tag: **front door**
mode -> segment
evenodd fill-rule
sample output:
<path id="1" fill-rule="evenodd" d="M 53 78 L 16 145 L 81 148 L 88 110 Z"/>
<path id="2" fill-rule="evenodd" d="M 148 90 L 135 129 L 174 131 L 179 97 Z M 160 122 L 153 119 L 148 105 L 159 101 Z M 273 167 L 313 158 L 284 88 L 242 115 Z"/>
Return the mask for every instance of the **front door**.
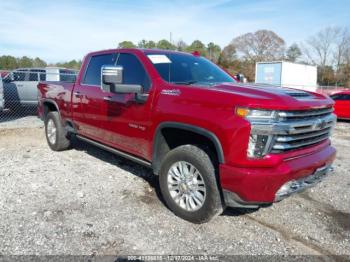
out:
<path id="1" fill-rule="evenodd" d="M 121 65 L 123 68 L 123 84 L 134 84 L 141 85 L 143 89 L 142 99 L 137 99 L 135 94 L 105 93 L 110 99 L 104 101 L 103 110 L 104 122 L 103 120 L 104 138 L 109 145 L 130 153 L 147 159 L 148 150 L 147 135 L 151 124 L 150 120 L 151 108 L 151 96 L 148 96 L 151 85 L 150 79 L 143 65 L 137 57 L 131 53 L 119 53 L 117 61 L 117 65 Z"/>

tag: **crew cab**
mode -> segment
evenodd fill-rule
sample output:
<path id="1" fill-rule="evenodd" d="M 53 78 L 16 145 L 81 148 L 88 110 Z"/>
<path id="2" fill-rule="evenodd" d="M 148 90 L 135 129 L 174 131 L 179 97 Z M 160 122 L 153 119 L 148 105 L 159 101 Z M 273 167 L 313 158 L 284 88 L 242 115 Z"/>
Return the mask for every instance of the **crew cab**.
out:
<path id="1" fill-rule="evenodd" d="M 85 58 L 75 83 L 53 82 L 39 82 L 39 115 L 45 122 L 46 137 L 49 147 L 56 152 L 70 148 L 72 136 L 151 168 L 159 180 L 160 189 L 167 205 L 177 216 L 195 223 L 204 223 L 222 212 L 225 207 L 254 208 L 270 205 L 318 183 L 331 171 L 336 152 L 332 146 L 329 137 L 336 120 L 333 110 L 333 100 L 323 95 L 298 90 L 238 83 L 234 78 L 217 66 L 197 53 L 191 54 L 174 51 L 149 49 L 115 49 L 89 53 Z"/>

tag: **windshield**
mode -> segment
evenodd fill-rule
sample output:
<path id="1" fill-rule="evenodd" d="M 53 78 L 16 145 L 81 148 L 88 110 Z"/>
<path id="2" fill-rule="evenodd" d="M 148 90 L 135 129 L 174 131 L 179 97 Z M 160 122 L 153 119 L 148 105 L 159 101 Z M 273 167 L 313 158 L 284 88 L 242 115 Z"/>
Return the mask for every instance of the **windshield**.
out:
<path id="1" fill-rule="evenodd" d="M 167 54 L 161 53 L 163 54 L 147 54 L 148 57 L 154 65 L 156 69 L 162 78 L 164 80 L 170 83 L 179 84 L 192 85 L 190 84 L 209 85 L 214 85 L 219 83 L 228 82 L 236 82 L 232 77 L 221 69 L 216 65 L 205 58 L 188 54 L 172 53 Z"/>

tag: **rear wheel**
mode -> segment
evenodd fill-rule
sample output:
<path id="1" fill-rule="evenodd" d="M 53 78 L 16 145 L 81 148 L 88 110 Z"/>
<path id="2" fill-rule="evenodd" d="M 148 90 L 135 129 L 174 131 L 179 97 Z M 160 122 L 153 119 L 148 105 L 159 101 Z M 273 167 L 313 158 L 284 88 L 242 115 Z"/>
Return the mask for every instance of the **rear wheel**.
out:
<path id="1" fill-rule="evenodd" d="M 55 151 L 61 151 L 69 148 L 71 143 L 69 138 L 67 137 L 67 133 L 62 124 L 58 112 L 54 111 L 53 112 L 49 112 L 45 120 L 45 132 L 47 141 L 50 148 Z"/>
<path id="2" fill-rule="evenodd" d="M 215 169 L 207 153 L 198 147 L 191 145 L 183 145 L 172 150 L 166 155 L 161 167 L 159 180 L 163 197 L 168 206 L 177 216 L 194 223 L 203 223 L 208 221 L 220 214 L 223 210 L 220 193 L 215 174 Z"/>

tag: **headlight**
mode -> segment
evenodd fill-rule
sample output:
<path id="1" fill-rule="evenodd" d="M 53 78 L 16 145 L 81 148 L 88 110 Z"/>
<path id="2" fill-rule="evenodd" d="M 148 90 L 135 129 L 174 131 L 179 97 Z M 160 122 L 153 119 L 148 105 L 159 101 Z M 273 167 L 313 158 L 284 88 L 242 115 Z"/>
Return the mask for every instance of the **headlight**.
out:
<path id="1" fill-rule="evenodd" d="M 274 136 L 267 134 L 260 134 L 256 131 L 251 133 L 249 139 L 247 153 L 248 158 L 261 158 L 268 154 L 270 150 L 272 141 Z M 240 107 L 237 107 L 235 112 L 237 116 L 242 117 L 246 119 L 250 122 L 252 127 L 256 124 L 270 125 L 268 124 L 277 120 L 277 115 L 276 111 L 270 110 L 252 109 Z"/>
<path id="2" fill-rule="evenodd" d="M 245 118 L 249 120 L 259 120 L 266 121 L 275 120 L 277 116 L 276 111 L 270 110 L 252 109 L 240 107 L 237 107 L 236 110 L 236 115 Z"/>

